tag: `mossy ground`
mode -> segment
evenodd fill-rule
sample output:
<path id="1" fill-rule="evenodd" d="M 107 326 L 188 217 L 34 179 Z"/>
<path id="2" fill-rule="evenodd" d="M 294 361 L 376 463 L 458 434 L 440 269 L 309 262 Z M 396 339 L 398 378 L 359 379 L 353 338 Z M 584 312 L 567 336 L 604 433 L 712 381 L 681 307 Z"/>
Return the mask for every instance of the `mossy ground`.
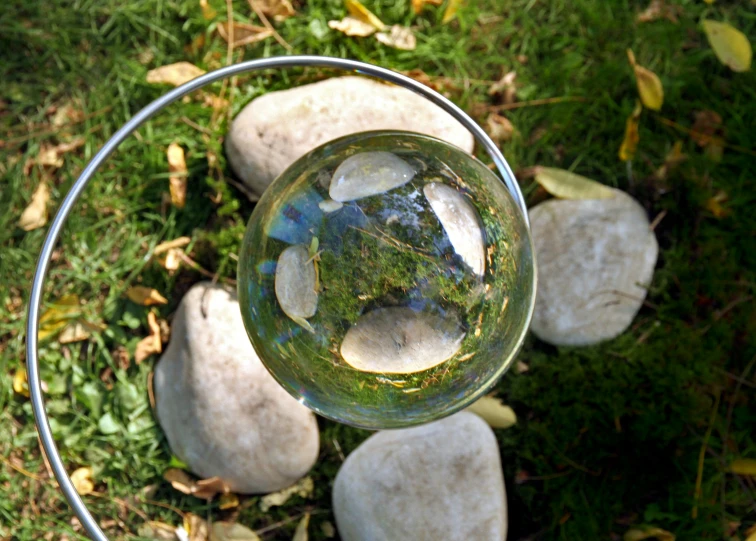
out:
<path id="1" fill-rule="evenodd" d="M 356 39 L 325 31 L 327 21 L 346 14 L 338 0 L 298 3 L 299 14 L 280 24 L 279 31 L 297 52 L 357 58 L 401 70 L 419 69 L 444 78 L 456 101 L 483 122 L 482 107 L 495 102 L 486 91 L 504 73 L 516 69 L 519 99 L 579 98 L 507 111 L 519 134 L 502 149 L 516 171 L 537 164 L 567 168 L 631 192 L 654 217 L 666 213 L 655 230 L 662 250 L 647 302 L 629 331 L 613 341 L 590 348 L 555 348 L 530 339 L 520 357 L 529 371 L 504 377 L 496 392 L 519 413 L 519 425 L 498 434 L 508 488 L 511 539 L 617 539 L 632 525 L 650 523 L 676 533 L 679 539 L 741 539 L 756 520 L 753 481 L 726 473 L 727 463 L 736 456 L 756 458 L 754 394 L 756 255 L 756 205 L 753 119 L 756 115 L 754 71 L 736 75 L 717 61 L 700 30 L 701 18 L 730 21 L 754 41 L 756 22 L 750 2 L 676 0 L 679 22 L 634 23 L 635 15 L 647 5 L 644 0 L 485 1 L 462 9 L 456 22 L 442 26 L 440 8 L 413 19 L 408 2 L 367 2 L 385 22 L 417 25 L 418 45 L 413 53 L 389 49 L 370 39 Z M 189 286 L 203 277 L 187 267 L 172 275 L 144 257 L 159 241 L 192 235 L 191 257 L 208 270 L 233 279 L 239 245 L 252 205 L 222 179 L 224 119 L 196 99 L 173 105 L 126 142 L 88 188 L 63 233 L 47 286 L 48 299 L 75 292 L 86 300 L 85 313 L 109 328 L 89 341 L 62 347 L 53 341 L 42 347 L 42 374 L 49 386 L 48 407 L 68 471 L 82 465 L 94 466 L 97 492 L 85 500 L 114 539 L 132 539 L 146 518 L 178 524 L 176 511 L 144 501 L 142 489 L 156 484 L 150 500 L 216 519 L 235 519 L 256 529 L 267 528 L 264 539 L 290 539 L 299 514 L 312 510 L 311 539 L 325 539 L 320 524 L 330 519 L 330 488 L 343 456 L 367 437 L 367 432 L 321 421 L 321 455 L 312 473 L 316 488 L 312 499 L 293 498 L 284 506 L 261 513 L 257 497 L 245 498 L 237 510 L 220 511 L 217 505 L 178 494 L 160 480 L 171 456 L 144 403 L 150 363 L 119 367 L 117 346 L 131 351 L 146 332 L 146 309 L 123 299 L 127 286 L 139 282 L 159 289 L 170 301 L 158 314 L 168 318 Z M 185 59 L 210 70 L 225 63 L 226 48 L 213 29 L 226 13 L 224 4 L 211 0 L 217 18 L 207 22 L 193 0 L 10 2 L 0 12 L 0 123 L 2 127 L 0 219 L 0 369 L 0 537 L 35 541 L 49 532 L 53 539 L 83 539 L 40 456 L 28 400 L 12 392 L 12 375 L 23 363 L 24 304 L 44 229 L 26 233 L 14 225 L 44 173 L 40 167 L 23 167 L 46 144 L 82 135 L 86 143 L 52 177 L 52 202 L 58 204 L 88 159 L 136 111 L 166 90 L 144 82 L 147 69 Z M 625 49 L 632 48 L 639 63 L 659 74 L 666 91 L 661 113 L 643 112 L 638 153 L 630 170 L 616 156 L 637 93 Z M 256 95 L 322 77 L 319 71 L 294 71 L 240 77 L 231 93 L 233 114 Z M 679 126 L 689 129 L 701 109 L 721 114 L 727 145 L 720 163 L 712 162 Z M 190 178 L 186 209 L 179 211 L 161 203 L 168 186 L 167 145 L 175 140 L 186 148 Z M 652 175 L 677 139 L 689 159 L 662 182 Z M 64 128 L 51 125 L 52 110 L 69 102 L 86 116 Z M 234 52 L 235 59 L 286 53 L 271 40 Z M 545 196 L 527 179 L 521 182 L 532 205 Z M 245 1 L 232 2 L 237 19 L 246 21 L 250 13 Z M 699 498 L 695 499 L 700 450 L 704 450 Z M 218 157 L 219 169 L 207 168 L 207 151 Z M 721 212 L 709 202 L 720 193 L 726 196 Z"/>

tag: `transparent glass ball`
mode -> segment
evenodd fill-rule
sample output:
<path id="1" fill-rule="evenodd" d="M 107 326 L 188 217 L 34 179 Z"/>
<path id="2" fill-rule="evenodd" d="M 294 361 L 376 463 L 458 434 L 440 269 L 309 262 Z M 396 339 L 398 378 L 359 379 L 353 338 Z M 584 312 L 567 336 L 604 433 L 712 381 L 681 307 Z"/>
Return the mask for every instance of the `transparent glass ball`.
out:
<path id="1" fill-rule="evenodd" d="M 259 357 L 278 382 L 299 401 L 325 417 L 363 428 L 395 428 L 427 422 L 457 411 L 483 395 L 511 365 L 525 335 L 534 301 L 535 276 L 531 242 L 524 218 L 500 179 L 478 160 L 454 146 L 431 137 L 407 132 L 365 132 L 327 143 L 299 159 L 271 184 L 256 206 L 248 224 L 240 254 L 238 284 L 241 309 L 247 332 Z"/>

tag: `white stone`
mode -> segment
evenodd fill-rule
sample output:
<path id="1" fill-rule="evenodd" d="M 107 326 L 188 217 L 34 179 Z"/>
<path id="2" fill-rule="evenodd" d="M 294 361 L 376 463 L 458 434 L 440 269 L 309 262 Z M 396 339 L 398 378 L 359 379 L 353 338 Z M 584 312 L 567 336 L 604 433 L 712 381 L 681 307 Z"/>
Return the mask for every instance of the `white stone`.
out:
<path id="1" fill-rule="evenodd" d="M 226 149 L 230 165 L 242 182 L 257 194 L 261 194 L 272 181 L 297 159 L 324 143 L 343 136 L 366 131 L 393 129 L 411 131 L 433 136 L 455 145 L 468 152 L 473 152 L 474 138 L 461 124 L 440 108 L 424 98 L 402 87 L 385 84 L 364 77 L 349 76 L 334 78 L 286 90 L 269 93 L 255 99 L 243 109 L 233 122 L 226 141 Z"/>
<path id="2" fill-rule="evenodd" d="M 463 195 L 453 188 L 443 184 L 434 182 L 425 185 L 423 189 L 424 194 L 442 225 L 455 251 L 477 276 L 483 276 L 485 269 L 485 245 L 480 220 L 476 211 Z"/>
<path id="3" fill-rule="evenodd" d="M 354 154 L 342 162 L 336 169 L 330 183 L 329 194 L 334 201 L 347 202 L 387 192 L 403 185 L 412 180 L 415 174 L 414 169 L 403 160 L 391 152 L 379 151 L 371 151 Z"/>
<path id="4" fill-rule="evenodd" d="M 280 306 L 286 315 L 293 319 L 313 317 L 317 310 L 318 294 L 316 290 L 317 276 L 313 259 L 309 254 L 308 246 L 301 245 L 295 245 L 288 247 L 282 252 L 277 261 L 275 277 L 275 293 Z"/>
<path id="5" fill-rule="evenodd" d="M 375 309 L 360 316 L 344 337 L 340 350 L 342 357 L 351 366 L 363 372 L 403 374 L 414 373 L 429 369 L 442 363 L 454 356 L 459 350 L 465 334 L 455 317 L 448 315 L 444 317 L 434 314 L 416 311 L 408 307 L 389 307 Z"/>
<path id="6" fill-rule="evenodd" d="M 503 541 L 506 537 L 508 521 L 505 489 L 498 446 L 493 432 L 482 419 L 472 413 L 462 412 L 445 419 L 409 429 L 383 431 L 373 435 L 348 456 L 337 475 L 332 494 L 334 512 L 340 537 L 344 541 L 394 541 L 398 540 L 429 541 Z"/>
<path id="7" fill-rule="evenodd" d="M 614 338 L 626 330 L 641 307 L 651 281 L 658 254 L 658 245 L 644 209 L 631 196 L 614 189 L 614 198 L 586 200 L 548 200 L 530 210 L 531 229 L 536 251 L 538 278 L 536 305 L 531 328 L 540 339 L 555 345 L 589 345 Z"/>
<path id="8" fill-rule="evenodd" d="M 189 465 L 190 469 L 201 478 L 221 477 L 232 491 L 242 493 L 264 493 L 278 490 L 293 484 L 313 466 L 319 451 L 319 437 L 316 419 L 312 413 L 284 390 L 265 369 L 255 352 L 246 334 L 237 300 L 233 294 L 220 287 L 204 282 L 193 287 L 183 298 L 173 320 L 170 343 L 156 366 L 154 377 L 157 416 L 174 454 Z"/>

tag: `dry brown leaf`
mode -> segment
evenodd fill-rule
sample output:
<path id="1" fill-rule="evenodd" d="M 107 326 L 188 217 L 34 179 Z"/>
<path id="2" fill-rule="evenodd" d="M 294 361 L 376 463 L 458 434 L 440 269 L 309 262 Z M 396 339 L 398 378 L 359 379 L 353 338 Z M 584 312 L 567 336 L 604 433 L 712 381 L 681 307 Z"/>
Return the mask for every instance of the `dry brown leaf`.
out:
<path id="1" fill-rule="evenodd" d="M 92 324 L 85 321 L 77 320 L 67 325 L 58 336 L 58 340 L 60 344 L 67 344 L 85 340 L 89 338 L 92 332 L 104 330 L 106 326 Z"/>
<path id="2" fill-rule="evenodd" d="M 74 123 L 82 121 L 85 115 L 79 108 L 72 103 L 68 102 L 61 106 L 57 107 L 50 121 L 52 126 L 56 128 L 62 127 L 70 123 Z"/>
<path id="3" fill-rule="evenodd" d="M 729 24 L 710 20 L 704 20 L 702 24 L 709 43 L 720 62 L 737 72 L 744 72 L 750 70 L 752 59 L 752 50 L 751 45 L 747 37 L 741 32 Z"/>
<path id="4" fill-rule="evenodd" d="M 233 22 L 233 48 L 241 47 L 249 44 L 258 42 L 274 35 L 273 30 L 262 26 L 258 26 L 236 22 Z M 229 29 L 229 25 L 228 21 L 223 21 L 217 25 L 217 29 L 220 36 L 228 43 L 230 36 Z"/>
<path id="5" fill-rule="evenodd" d="M 628 161 L 633 159 L 639 142 L 639 121 L 642 110 L 642 106 L 640 102 L 636 100 L 636 105 L 633 111 L 628 117 L 626 121 L 626 125 L 625 134 L 619 150 L 619 158 L 623 161 Z"/>
<path id="6" fill-rule="evenodd" d="M 173 249 L 186 247 L 191 241 L 191 237 L 183 236 L 178 238 L 160 243 L 155 247 L 153 251 L 153 255 L 158 255 Z"/>
<path id="7" fill-rule="evenodd" d="M 133 302 L 145 306 L 149 306 L 161 304 L 167 304 L 168 301 L 155 289 L 143 286 L 132 286 L 127 290 L 126 295 Z"/>
<path id="8" fill-rule="evenodd" d="M 252 530 L 240 524 L 229 522 L 214 522 L 210 534 L 210 541 L 261 541 L 261 538 Z"/>
<path id="9" fill-rule="evenodd" d="M 70 476 L 71 481 L 78 494 L 82 496 L 88 495 L 94 491 L 93 472 L 91 467 L 80 467 L 73 472 Z"/>
<path id="10" fill-rule="evenodd" d="M 187 541 L 208 541 L 209 537 L 209 527 L 205 520 L 191 513 L 187 513 L 184 517 L 183 524 L 183 528 L 186 533 L 186 537 Z"/>
<path id="11" fill-rule="evenodd" d="M 376 28 L 370 24 L 362 21 L 354 17 L 348 16 L 339 21 L 333 20 L 328 22 L 328 27 L 343 33 L 348 36 L 365 37 L 372 35 L 376 32 Z"/>
<path id="12" fill-rule="evenodd" d="M 369 10 L 358 0 L 344 0 L 345 7 L 351 16 L 361 21 L 373 26 L 378 30 L 383 31 L 388 27 L 375 15 Z"/>
<path id="13" fill-rule="evenodd" d="M 224 510 L 235 508 L 239 506 L 239 498 L 235 493 L 229 492 L 221 495 L 219 502 L 219 509 Z"/>
<path id="14" fill-rule="evenodd" d="M 375 38 L 381 43 L 390 47 L 402 50 L 414 50 L 416 47 L 416 38 L 411 29 L 400 25 L 393 25 L 388 33 L 382 32 L 375 34 Z"/>
<path id="15" fill-rule="evenodd" d="M 297 495 L 303 498 L 307 498 L 311 496 L 314 489 L 314 482 L 309 476 L 302 479 L 295 484 L 280 491 L 263 496 L 260 502 L 260 508 L 263 512 L 267 512 L 271 507 L 283 505 L 292 496 Z"/>
<path id="16" fill-rule="evenodd" d="M 720 219 L 725 217 L 729 214 L 729 210 L 722 205 L 728 198 L 727 193 L 723 191 L 719 191 L 716 195 L 708 199 L 705 204 L 706 209 L 710 211 L 714 216 L 715 218 Z"/>
<path id="17" fill-rule="evenodd" d="M 756 459 L 745 459 L 741 458 L 733 460 L 729 467 L 729 471 L 736 474 L 756 477 Z"/>
<path id="18" fill-rule="evenodd" d="M 184 252 L 179 248 L 170 248 L 167 253 L 165 257 L 159 260 L 160 264 L 170 273 L 176 272 L 180 266 L 183 258 Z"/>
<path id="19" fill-rule="evenodd" d="M 512 137 L 515 131 L 515 129 L 511 122 L 505 117 L 495 113 L 491 113 L 487 119 L 487 131 L 491 138 L 498 144 L 509 141 Z"/>
<path id="20" fill-rule="evenodd" d="M 169 183 L 171 201 L 174 206 L 181 209 L 185 206 L 187 187 L 187 170 L 184 152 L 183 148 L 175 142 L 170 144 L 167 150 L 167 157 L 170 175 Z"/>
<path id="21" fill-rule="evenodd" d="M 655 171 L 654 176 L 657 180 L 663 181 L 667 178 L 669 173 L 678 165 L 687 159 L 687 155 L 682 152 L 682 141 L 677 140 L 670 151 L 665 158 L 664 164 Z"/>
<path id="22" fill-rule="evenodd" d="M 268 17 L 272 17 L 277 21 L 282 21 L 291 16 L 297 14 L 289 0 L 251 0 L 251 2 L 255 8 L 259 10 Z"/>
<path id="23" fill-rule="evenodd" d="M 30 395 L 28 384 L 28 380 L 26 368 L 22 366 L 15 371 L 13 379 L 13 388 L 14 392 L 20 395 L 28 398 Z"/>
<path id="24" fill-rule="evenodd" d="M 203 69 L 199 68 L 188 62 L 183 61 L 172 64 L 159 67 L 147 72 L 146 81 L 153 84 L 170 84 L 174 86 L 179 86 L 207 72 Z"/>
<path id="25" fill-rule="evenodd" d="M 490 396 L 484 396 L 465 409 L 479 416 L 489 424 L 493 428 L 508 428 L 515 425 L 517 421 L 516 415 L 512 408 L 503 404 L 501 400 Z"/>
<path id="26" fill-rule="evenodd" d="M 413 11 L 415 14 L 419 14 L 423 11 L 425 4 L 429 4 L 433 5 L 438 6 L 442 4 L 444 0 L 413 0 L 411 1 Z"/>
<path id="27" fill-rule="evenodd" d="M 168 524 L 157 521 L 147 521 L 138 528 L 137 532 L 140 537 L 148 538 L 157 541 L 177 541 L 176 528 Z"/>
<path id="28" fill-rule="evenodd" d="M 461 4 L 461 0 L 449 0 L 445 11 L 442 20 L 442 24 L 445 24 L 451 21 L 455 16 Z"/>
<path id="29" fill-rule="evenodd" d="M 691 129 L 691 137 L 699 146 L 704 147 L 710 144 L 715 136 L 722 134 L 722 117 L 717 113 L 710 110 L 694 111 L 694 123 Z"/>
<path id="30" fill-rule="evenodd" d="M 549 193 L 559 198 L 566 199 L 601 199 L 614 197 L 614 193 L 611 188 L 592 180 L 577 174 L 562 169 L 538 166 L 535 170 L 535 180 Z"/>
<path id="31" fill-rule="evenodd" d="M 623 541 L 639 541 L 652 538 L 655 538 L 659 541 L 675 541 L 675 536 L 671 533 L 658 527 L 637 527 L 629 530 L 624 536 Z"/>
<path id="32" fill-rule="evenodd" d="M 199 0 L 199 4 L 201 8 L 204 20 L 211 20 L 215 18 L 217 14 L 217 12 L 213 7 L 209 5 L 208 0 Z"/>
<path id="33" fill-rule="evenodd" d="M 641 23 L 651 22 L 664 17 L 673 23 L 679 22 L 677 17 L 680 10 L 680 6 L 674 5 L 667 5 L 664 0 L 651 0 L 651 1 L 647 8 L 636 16 L 636 22 Z"/>
<path id="34" fill-rule="evenodd" d="M 84 145 L 86 141 L 82 136 L 65 143 L 61 143 L 55 146 L 49 145 L 44 145 L 41 147 L 36 159 L 36 163 L 41 166 L 46 166 L 54 168 L 59 168 L 63 166 L 63 156 L 64 154 Z"/>
<path id="35" fill-rule="evenodd" d="M 510 104 L 515 102 L 516 98 L 516 89 L 515 80 L 517 75 L 515 71 L 509 71 L 498 81 L 489 87 L 488 94 L 491 96 L 501 94 L 503 99 L 503 104 Z"/>
<path id="36" fill-rule="evenodd" d="M 151 355 L 162 352 L 161 330 L 153 311 L 148 312 L 148 324 L 150 331 L 150 335 L 139 341 L 136 347 L 134 356 L 136 364 L 138 365 L 148 357 Z"/>
<path id="37" fill-rule="evenodd" d="M 48 218 L 47 207 L 50 197 L 50 191 L 45 181 L 42 181 L 35 191 L 29 204 L 22 213 L 17 223 L 19 227 L 26 231 L 30 231 L 42 227 L 46 224 Z"/>
<path id="38" fill-rule="evenodd" d="M 634 70 L 639 96 L 644 106 L 649 109 L 656 111 L 660 110 L 663 104 L 664 96 L 663 87 L 660 80 L 656 74 L 644 67 L 637 64 L 632 50 L 628 49 L 627 53 L 629 61 Z"/>
<path id="39" fill-rule="evenodd" d="M 194 480 L 186 471 L 176 468 L 170 468 L 163 473 L 163 478 L 171 484 L 173 488 L 185 494 L 192 495 L 198 498 L 205 499 L 210 499 L 219 494 L 224 494 L 229 492 L 228 487 L 220 478 L 216 477 L 200 480 Z"/>

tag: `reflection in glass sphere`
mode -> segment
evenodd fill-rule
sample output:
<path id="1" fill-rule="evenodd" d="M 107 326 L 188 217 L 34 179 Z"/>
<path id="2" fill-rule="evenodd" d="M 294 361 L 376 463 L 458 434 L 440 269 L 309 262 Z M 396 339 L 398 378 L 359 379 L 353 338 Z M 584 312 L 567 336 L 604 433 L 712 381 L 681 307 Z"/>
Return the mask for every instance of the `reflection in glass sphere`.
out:
<path id="1" fill-rule="evenodd" d="M 341 422 L 368 428 L 394 428 L 426 422 L 457 411 L 482 395 L 511 364 L 525 334 L 534 299 L 534 265 L 528 229 L 520 212 L 501 181 L 479 161 L 459 149 L 434 138 L 406 132 L 368 132 L 331 141 L 301 158 L 272 183 L 257 205 L 247 227 L 239 262 L 239 298 L 246 328 L 260 359 L 284 388 L 316 412 Z"/>

